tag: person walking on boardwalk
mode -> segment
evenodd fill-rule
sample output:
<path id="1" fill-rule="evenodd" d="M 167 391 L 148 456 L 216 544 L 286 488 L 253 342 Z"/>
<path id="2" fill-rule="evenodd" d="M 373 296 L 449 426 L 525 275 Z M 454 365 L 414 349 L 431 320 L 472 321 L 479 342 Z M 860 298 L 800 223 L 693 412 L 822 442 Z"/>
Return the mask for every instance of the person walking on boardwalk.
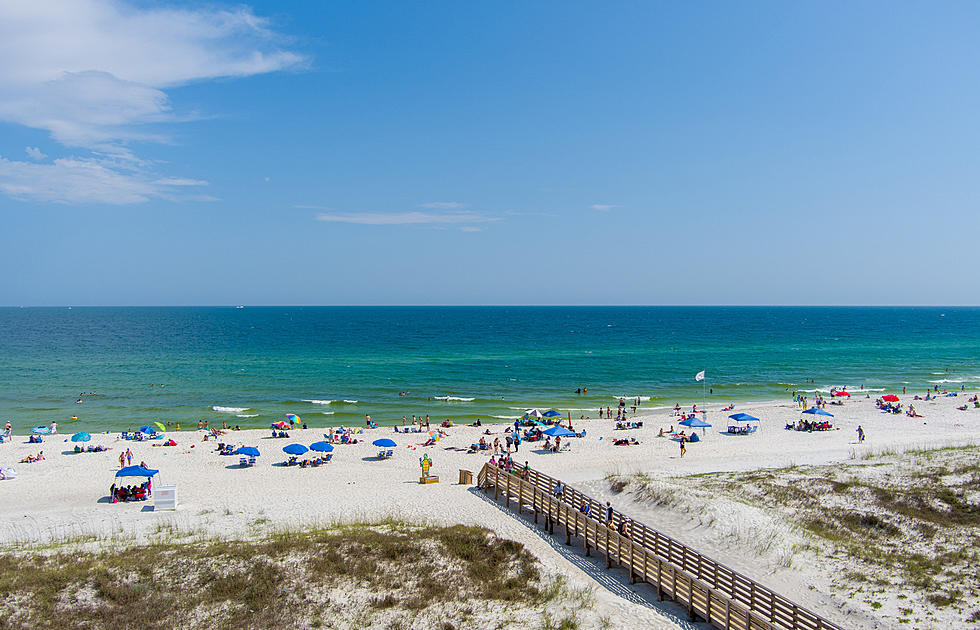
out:
<path id="1" fill-rule="evenodd" d="M 606 525 L 612 528 L 613 516 L 613 509 L 609 501 L 606 501 Z"/>

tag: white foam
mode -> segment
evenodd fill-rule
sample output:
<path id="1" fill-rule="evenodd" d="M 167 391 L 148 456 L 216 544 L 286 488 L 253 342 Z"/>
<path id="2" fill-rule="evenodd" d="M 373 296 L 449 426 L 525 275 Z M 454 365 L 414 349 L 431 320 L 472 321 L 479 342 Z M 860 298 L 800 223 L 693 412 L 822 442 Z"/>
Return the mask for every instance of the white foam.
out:
<path id="1" fill-rule="evenodd" d="M 218 406 L 216 405 L 211 407 L 212 410 L 216 412 L 227 413 L 243 413 L 249 410 L 249 408 L 244 408 L 230 407 Z"/>
<path id="2" fill-rule="evenodd" d="M 247 418 L 258 417 L 259 414 L 236 414 L 236 417 L 243 418 Z"/>
<path id="3" fill-rule="evenodd" d="M 475 400 L 475 398 L 467 397 L 442 396 L 436 396 L 435 399 L 438 400 L 442 400 L 448 402 L 458 401 L 461 402 L 471 402 Z"/>
<path id="4" fill-rule="evenodd" d="M 517 419 L 512 415 L 508 416 L 498 415 L 493 415 L 490 417 L 497 419 L 505 419 L 512 420 Z"/>
<path id="5" fill-rule="evenodd" d="M 963 379 L 941 379 L 937 380 L 930 380 L 927 382 L 935 384 L 954 383 L 962 383 L 967 382 Z"/>
<path id="6" fill-rule="evenodd" d="M 319 405 L 329 405 L 335 401 L 329 400 L 302 399 L 302 402 L 306 402 Z"/>
<path id="7" fill-rule="evenodd" d="M 333 415 L 336 413 L 332 411 L 324 411 L 326 412 L 321 412 L 322 415 Z"/>
<path id="8" fill-rule="evenodd" d="M 613 396 L 616 400 L 623 399 L 627 400 L 627 401 L 631 399 L 635 401 L 638 397 L 640 401 L 649 401 L 651 398 L 648 396 L 626 395 L 621 396 Z"/>
<path id="9" fill-rule="evenodd" d="M 343 402 L 349 404 L 355 404 L 359 402 L 358 400 L 348 400 L 344 399 Z"/>

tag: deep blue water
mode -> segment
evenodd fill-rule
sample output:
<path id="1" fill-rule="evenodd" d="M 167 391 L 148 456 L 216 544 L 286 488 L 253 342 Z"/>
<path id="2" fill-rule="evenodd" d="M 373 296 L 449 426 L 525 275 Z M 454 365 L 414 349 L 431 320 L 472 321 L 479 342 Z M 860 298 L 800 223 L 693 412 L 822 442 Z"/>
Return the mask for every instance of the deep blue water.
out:
<path id="1" fill-rule="evenodd" d="M 435 419 L 512 417 L 527 407 L 551 407 L 594 416 L 598 406 L 615 406 L 617 395 L 650 397 L 645 407 L 701 400 L 702 388 L 693 376 L 704 368 L 714 402 L 788 398 L 793 391 L 841 386 L 923 391 L 934 384 L 956 388 L 980 386 L 980 308 L 606 307 L 314 307 L 178 308 L 0 308 L 0 420 L 11 420 L 21 429 L 56 420 L 63 431 L 121 429 L 156 421 L 195 425 L 203 419 L 257 428 L 295 412 L 313 426 L 362 423 L 365 413 L 382 422 L 400 422 L 402 415 L 429 414 Z M 433 398 L 448 395 L 473 401 L 442 401 Z M 76 404 L 81 392 L 97 392 Z M 216 412 L 213 407 L 246 410 Z M 588 386 L 588 395 L 574 392 Z"/>

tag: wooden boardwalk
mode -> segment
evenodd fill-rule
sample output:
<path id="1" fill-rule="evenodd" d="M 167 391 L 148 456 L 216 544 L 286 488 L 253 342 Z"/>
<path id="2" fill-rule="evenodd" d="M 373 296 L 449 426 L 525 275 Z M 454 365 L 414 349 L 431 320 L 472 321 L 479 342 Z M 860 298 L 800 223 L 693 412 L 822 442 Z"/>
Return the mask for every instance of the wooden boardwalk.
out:
<path id="1" fill-rule="evenodd" d="M 839 626 L 800 606 L 745 576 L 642 524 L 613 511 L 611 527 L 605 524 L 605 505 L 566 485 L 561 497 L 555 496 L 556 479 L 532 469 L 526 478 L 485 464 L 477 476 L 476 485 L 519 512 L 533 511 L 535 523 L 540 521 L 552 535 L 556 524 L 564 529 L 567 545 L 580 540 L 588 556 L 595 550 L 605 556 L 607 570 L 616 565 L 629 571 L 631 582 L 647 582 L 657 589 L 658 599 L 669 598 L 684 607 L 692 620 L 700 618 L 718 628 L 740 630 L 842 630 Z M 624 520 L 630 521 L 629 537 L 618 534 L 618 526 Z M 580 510 L 585 505 L 589 506 L 588 516 Z"/>

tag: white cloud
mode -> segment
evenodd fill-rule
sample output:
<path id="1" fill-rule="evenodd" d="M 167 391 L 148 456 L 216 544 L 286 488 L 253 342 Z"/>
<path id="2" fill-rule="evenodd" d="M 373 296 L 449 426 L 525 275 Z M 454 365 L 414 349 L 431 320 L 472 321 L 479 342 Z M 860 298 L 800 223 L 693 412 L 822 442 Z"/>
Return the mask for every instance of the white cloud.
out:
<path id="1" fill-rule="evenodd" d="M 420 207 L 428 209 L 458 209 L 465 208 L 466 204 L 458 202 L 430 202 L 428 203 L 420 204 Z"/>
<path id="2" fill-rule="evenodd" d="M 161 123 L 175 123 L 193 118 L 173 112 L 166 90 L 172 87 L 219 78 L 248 76 L 302 66 L 306 59 L 283 48 L 283 39 L 247 7 L 186 9 L 127 3 L 120 0 L 3 0 L 0 4 L 0 120 L 48 132 L 54 140 L 66 146 L 91 151 L 91 156 L 62 160 L 57 168 L 78 172 L 78 164 L 100 168 L 104 177 L 99 197 L 109 203 L 128 203 L 154 196 L 152 192 L 133 194 L 147 185 L 166 190 L 180 180 L 159 179 L 150 175 L 148 165 L 133 154 L 130 144 L 141 142 L 166 142 L 169 138 Z M 16 174 L 18 180 L 0 180 L 0 190 L 24 189 L 31 164 L 5 161 L 4 172 Z M 27 189 L 49 190 L 51 182 L 43 179 Z M 71 201 L 71 191 L 64 191 L 62 201 Z M 112 186 L 117 185 L 118 195 L 113 199 Z M 76 201 L 90 199 L 84 192 Z M 33 198 L 26 191 L 19 198 Z"/>
<path id="3" fill-rule="evenodd" d="M 48 156 L 42 152 L 38 147 L 33 147 L 27 146 L 25 150 L 29 158 L 36 161 L 42 161 Z"/>
<path id="4" fill-rule="evenodd" d="M 591 209 L 602 212 L 606 212 L 618 206 L 606 204 L 594 204 L 590 206 Z"/>
<path id="5" fill-rule="evenodd" d="M 336 222 L 369 225 L 400 225 L 419 224 L 442 225 L 462 223 L 489 222 L 498 221 L 498 218 L 487 216 L 472 212 L 442 213 L 414 212 L 378 213 L 322 213 L 317 216 L 317 220 L 328 222 Z"/>
<path id="6" fill-rule="evenodd" d="M 69 158 L 56 160 L 49 164 L 41 164 L 13 161 L 0 157 L 0 192 L 16 199 L 57 203 L 98 203 L 119 205 L 145 202 L 151 198 L 175 199 L 188 198 L 179 192 L 183 187 L 204 185 L 201 181 L 178 179 L 147 179 L 143 174 L 107 167 L 104 160 Z M 205 196 L 196 199 L 211 199 Z"/>
<path id="7" fill-rule="evenodd" d="M 463 226 L 459 229 L 464 232 L 480 232 L 484 230 L 484 228 L 473 226 Z"/>

